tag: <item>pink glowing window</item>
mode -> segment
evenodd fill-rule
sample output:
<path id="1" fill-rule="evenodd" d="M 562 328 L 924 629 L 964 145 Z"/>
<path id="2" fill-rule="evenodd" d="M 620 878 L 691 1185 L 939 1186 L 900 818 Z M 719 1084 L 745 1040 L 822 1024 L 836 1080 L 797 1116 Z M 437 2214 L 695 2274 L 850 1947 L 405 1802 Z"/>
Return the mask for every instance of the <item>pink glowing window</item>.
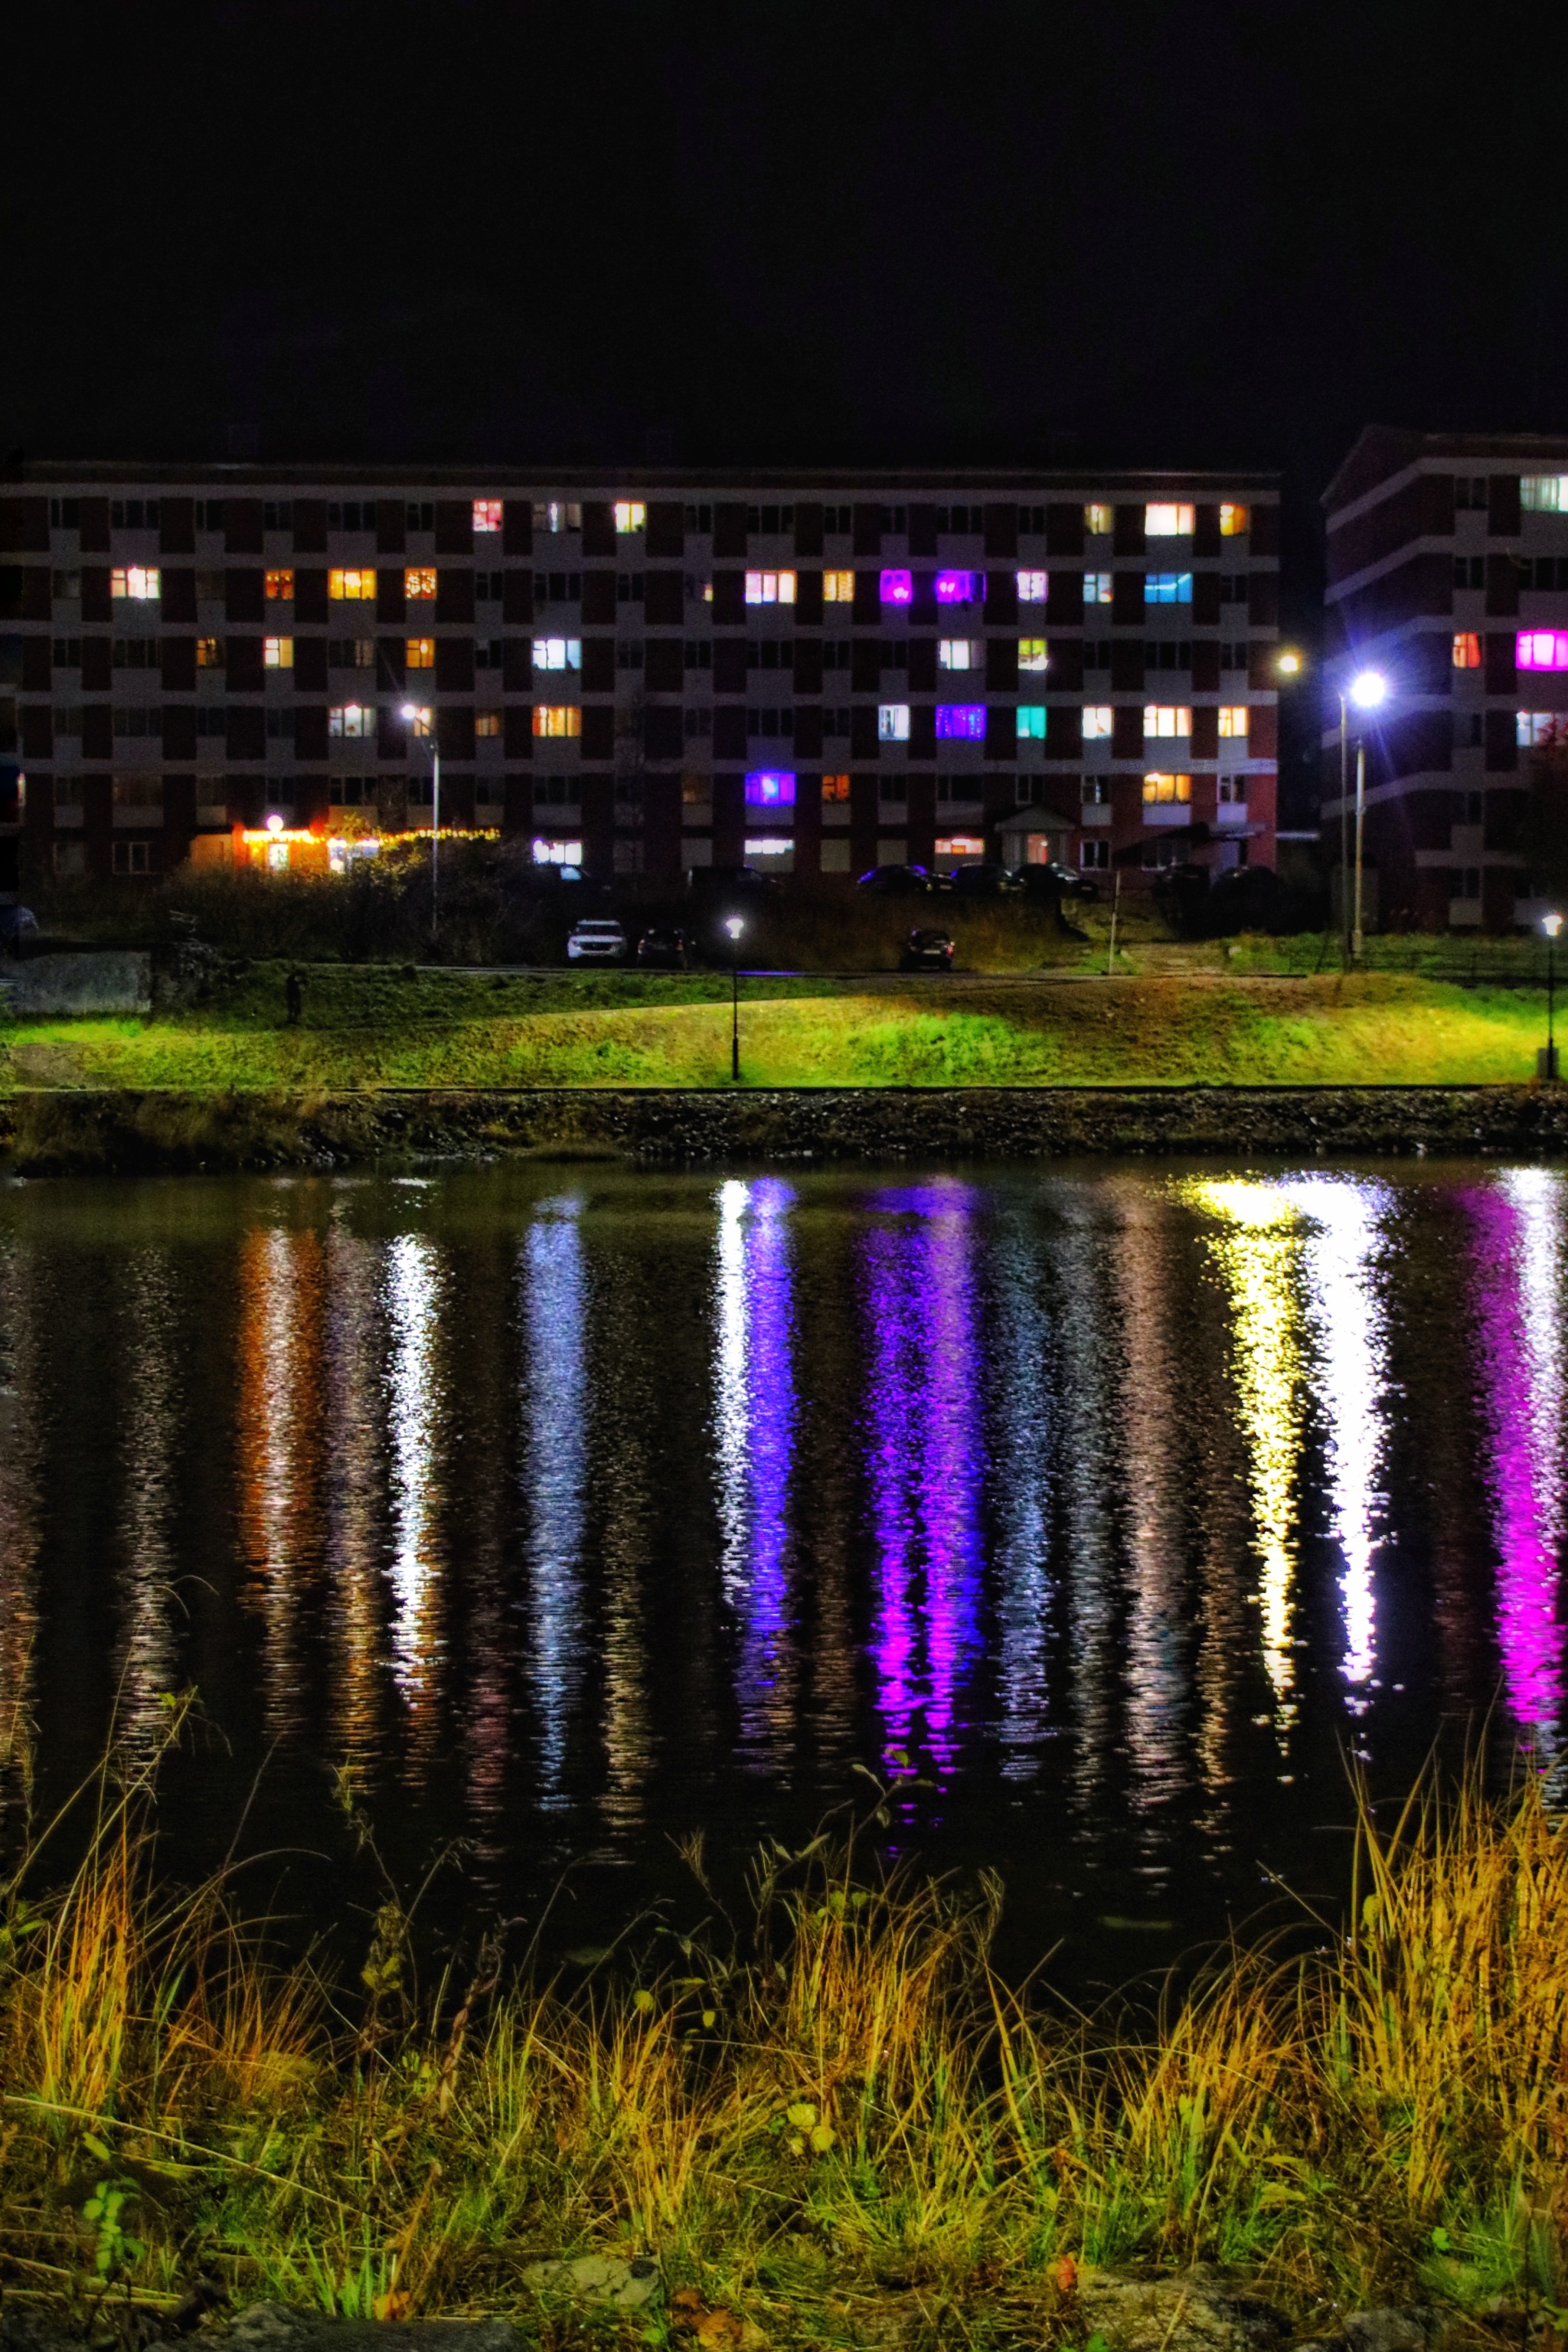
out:
<path id="1" fill-rule="evenodd" d="M 795 774 L 790 772 L 752 772 L 746 774 L 744 781 L 744 801 L 748 807 L 773 807 L 794 806 L 795 799 Z"/>
<path id="2" fill-rule="evenodd" d="M 984 706 L 962 705 L 947 706 L 938 705 L 935 711 L 935 733 L 938 739 L 984 740 L 985 731 L 985 714 Z"/>
<path id="3" fill-rule="evenodd" d="M 1518 632 L 1516 646 L 1516 663 L 1519 670 L 1568 670 L 1568 632 L 1542 631 Z"/>
<path id="4" fill-rule="evenodd" d="M 882 570 L 880 576 L 880 602 L 885 605 L 909 605 L 912 600 L 912 577 L 908 570 Z"/>
<path id="5" fill-rule="evenodd" d="M 936 575 L 935 595 L 938 604 L 968 604 L 977 600 L 976 583 L 978 575 L 971 571 L 942 571 Z"/>
<path id="6" fill-rule="evenodd" d="M 472 529 L 477 533 L 497 533 L 502 530 L 503 502 L 500 499 L 476 499 L 472 503 Z"/>

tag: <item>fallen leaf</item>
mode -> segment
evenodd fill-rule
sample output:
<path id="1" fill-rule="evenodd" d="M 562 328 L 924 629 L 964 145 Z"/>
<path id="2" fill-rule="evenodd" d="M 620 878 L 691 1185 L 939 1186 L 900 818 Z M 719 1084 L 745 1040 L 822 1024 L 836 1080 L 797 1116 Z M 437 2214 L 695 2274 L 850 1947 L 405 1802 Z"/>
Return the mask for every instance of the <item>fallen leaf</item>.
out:
<path id="1" fill-rule="evenodd" d="M 408 2293 L 394 2289 L 374 2299 L 374 2316 L 378 2322 L 399 2321 L 406 2319 L 413 2308 L 413 2296 Z"/>
<path id="2" fill-rule="evenodd" d="M 697 2341 L 704 2352 L 741 2352 L 744 2338 L 744 2326 L 738 2315 L 721 2306 L 705 2313 L 696 2326 Z"/>
<path id="3" fill-rule="evenodd" d="M 1063 2256 L 1052 2266 L 1051 2276 L 1058 2289 L 1065 2294 L 1074 2293 L 1078 2281 L 1078 2266 L 1074 2257 L 1068 2254 Z"/>
<path id="4" fill-rule="evenodd" d="M 707 2306 L 700 2291 L 691 2287 L 681 2287 L 670 2294 L 668 2305 L 673 2321 L 678 2327 L 694 2328 L 707 2313 Z"/>

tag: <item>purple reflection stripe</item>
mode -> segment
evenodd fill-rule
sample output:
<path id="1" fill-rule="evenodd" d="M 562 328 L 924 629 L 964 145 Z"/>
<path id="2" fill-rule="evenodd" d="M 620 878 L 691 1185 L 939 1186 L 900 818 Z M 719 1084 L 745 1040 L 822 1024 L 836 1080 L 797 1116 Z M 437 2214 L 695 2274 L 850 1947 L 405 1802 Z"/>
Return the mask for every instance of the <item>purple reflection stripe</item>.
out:
<path id="1" fill-rule="evenodd" d="M 745 1235 L 745 1284 L 747 1323 L 747 1415 L 752 1492 L 750 1570 L 745 1598 L 740 1695 L 743 1726 L 754 1737 L 766 1732 L 788 1633 L 788 1504 L 794 1451 L 795 1410 L 792 1347 L 792 1273 L 787 1212 L 794 1197 L 791 1187 L 770 1178 L 752 1186 Z"/>

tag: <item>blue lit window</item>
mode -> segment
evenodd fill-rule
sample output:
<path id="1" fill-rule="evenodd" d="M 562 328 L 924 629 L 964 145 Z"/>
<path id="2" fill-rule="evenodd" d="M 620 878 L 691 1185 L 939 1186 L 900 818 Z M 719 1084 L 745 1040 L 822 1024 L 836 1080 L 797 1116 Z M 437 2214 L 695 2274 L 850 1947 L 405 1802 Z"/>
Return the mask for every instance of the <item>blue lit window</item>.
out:
<path id="1" fill-rule="evenodd" d="M 1145 601 L 1151 604 L 1192 604 L 1192 574 L 1188 572 L 1146 574 L 1145 579 Z"/>
<path id="2" fill-rule="evenodd" d="M 795 774 L 790 772 L 751 772 L 744 778 L 744 801 L 748 807 L 776 807 L 794 806 L 795 800 Z"/>
<path id="3" fill-rule="evenodd" d="M 1047 733 L 1047 707 L 1042 705 L 1020 705 L 1017 709 L 1017 738 L 1021 740 L 1045 740 Z"/>
<path id="4" fill-rule="evenodd" d="M 984 705 L 937 705 L 935 712 L 935 733 L 938 739 L 984 740 L 985 730 Z"/>
<path id="5" fill-rule="evenodd" d="M 936 574 L 935 597 L 938 604 L 966 604 L 978 601 L 980 575 L 971 571 L 941 571 Z"/>

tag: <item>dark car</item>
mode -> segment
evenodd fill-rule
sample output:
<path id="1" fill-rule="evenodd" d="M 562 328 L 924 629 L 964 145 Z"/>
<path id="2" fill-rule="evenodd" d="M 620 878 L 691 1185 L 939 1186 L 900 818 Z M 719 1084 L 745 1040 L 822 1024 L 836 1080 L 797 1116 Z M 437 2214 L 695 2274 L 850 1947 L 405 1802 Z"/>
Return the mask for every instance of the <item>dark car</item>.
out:
<path id="1" fill-rule="evenodd" d="M 636 962 L 639 967 L 675 970 L 688 969 L 689 956 L 686 931 L 679 926 L 652 926 L 643 930 L 638 938 L 636 951 Z"/>
<path id="2" fill-rule="evenodd" d="M 931 887 L 931 878 L 928 869 L 919 864 L 889 864 L 876 866 L 858 877 L 858 887 L 886 895 L 911 895 L 926 892 Z"/>
<path id="3" fill-rule="evenodd" d="M 16 954 L 37 942 L 40 936 L 39 928 L 32 909 L 18 904 L 0 906 L 0 952 Z"/>
<path id="4" fill-rule="evenodd" d="M 952 969 L 954 950 L 953 940 L 946 931 L 932 928 L 916 928 L 910 931 L 900 953 L 900 971 L 910 972 L 927 971 L 948 971 Z"/>
<path id="5" fill-rule="evenodd" d="M 1096 902 L 1101 894 L 1098 881 L 1079 869 L 1058 861 L 1024 866 L 1015 869 L 1015 879 L 1025 895 L 1052 899 L 1072 898 L 1086 902 Z"/>
<path id="6" fill-rule="evenodd" d="M 996 897 L 1015 892 L 1018 887 L 1010 869 L 998 863 L 975 861 L 954 866 L 948 878 L 948 886 L 953 894 L 962 897 Z"/>

